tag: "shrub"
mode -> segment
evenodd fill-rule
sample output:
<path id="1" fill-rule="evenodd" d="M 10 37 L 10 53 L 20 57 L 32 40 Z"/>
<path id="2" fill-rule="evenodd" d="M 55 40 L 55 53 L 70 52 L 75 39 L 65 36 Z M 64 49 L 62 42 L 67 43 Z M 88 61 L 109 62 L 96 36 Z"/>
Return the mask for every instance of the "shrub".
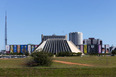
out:
<path id="1" fill-rule="evenodd" d="M 116 54 L 116 50 L 113 50 L 112 52 L 112 56 L 114 56 Z"/>
<path id="2" fill-rule="evenodd" d="M 66 52 L 60 52 L 56 55 L 59 56 L 63 57 L 66 56 L 81 56 L 83 54 L 79 52 L 79 53 Z"/>
<path id="3" fill-rule="evenodd" d="M 89 55 L 93 56 L 98 55 L 98 53 L 89 53 Z"/>
<path id="4" fill-rule="evenodd" d="M 40 52 L 44 54 L 46 54 L 50 57 L 52 57 L 54 54 L 50 52 L 42 51 L 35 50 L 37 51 L 34 52 Z M 32 53 L 32 55 L 33 55 L 33 54 Z"/>
<path id="5" fill-rule="evenodd" d="M 50 66 L 52 64 L 52 60 L 51 57 L 47 56 L 49 55 L 42 52 L 34 52 L 34 54 L 33 52 L 31 56 L 34 58 L 32 60 L 28 61 L 27 65 L 30 66 Z"/>
<path id="6" fill-rule="evenodd" d="M 56 56 L 62 56 L 60 57 L 68 56 L 72 56 L 72 53 L 70 52 L 60 52 L 56 54 L 58 55 Z"/>
<path id="7" fill-rule="evenodd" d="M 23 53 L 9 53 L 6 55 L 23 55 Z"/>
<path id="8" fill-rule="evenodd" d="M 77 55 L 75 56 L 81 56 L 83 54 L 80 52 L 75 54 Z"/>
<path id="9" fill-rule="evenodd" d="M 26 51 L 25 56 L 29 56 L 29 53 L 27 52 Z"/>
<path id="10" fill-rule="evenodd" d="M 48 54 L 49 57 L 53 57 L 54 54 L 52 53 L 45 53 Z"/>
<path id="11" fill-rule="evenodd" d="M 37 66 L 37 63 L 35 63 L 34 58 L 30 56 L 25 60 L 27 61 L 25 61 L 27 66 Z"/>
<path id="12" fill-rule="evenodd" d="M 100 53 L 97 55 L 111 55 L 111 53 Z"/>

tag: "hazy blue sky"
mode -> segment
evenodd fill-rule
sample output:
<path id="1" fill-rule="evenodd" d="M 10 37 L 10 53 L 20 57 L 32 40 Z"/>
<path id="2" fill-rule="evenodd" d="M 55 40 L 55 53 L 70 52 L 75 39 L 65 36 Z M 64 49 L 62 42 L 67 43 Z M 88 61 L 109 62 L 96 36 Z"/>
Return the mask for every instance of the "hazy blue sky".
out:
<path id="1" fill-rule="evenodd" d="M 90 37 L 94 37 L 97 38 L 102 39 L 104 44 L 116 45 L 116 0 L 0 0 L 0 49 L 4 49 L 4 32 L 5 14 L 5 10 L 7 10 L 8 22 L 8 44 L 26 44 L 30 43 L 35 44 L 39 44 L 41 41 L 41 34 L 48 35 L 56 34 L 57 35 L 65 35 L 65 34 L 69 35 L 69 32 L 83 32 L 84 36 L 84 39 L 86 39 Z"/>

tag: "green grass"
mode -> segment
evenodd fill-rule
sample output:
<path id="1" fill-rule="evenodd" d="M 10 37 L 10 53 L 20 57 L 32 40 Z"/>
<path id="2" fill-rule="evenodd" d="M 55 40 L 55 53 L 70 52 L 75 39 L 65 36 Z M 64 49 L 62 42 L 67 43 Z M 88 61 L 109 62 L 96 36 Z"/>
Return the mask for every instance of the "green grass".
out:
<path id="1" fill-rule="evenodd" d="M 58 60 L 65 61 L 77 63 L 87 64 L 94 65 L 94 67 L 101 68 L 111 68 L 116 67 L 116 56 L 112 57 L 113 56 L 102 56 L 100 57 L 96 56 L 86 56 L 82 57 L 58 57 L 53 59 Z"/>
<path id="2" fill-rule="evenodd" d="M 61 69 L 63 68 L 57 69 L 59 68 L 55 69 L 56 68 L 47 69 L 43 68 L 45 69 L 31 68 L 32 69 L 26 68 L 28 69 L 24 68 L 25 69 L 21 68 L 17 69 L 15 68 L 9 69 L 10 68 L 6 69 L 0 69 L 1 70 L 0 75 L 0 76 L 15 77 L 115 77 L 116 73 L 115 70 L 116 72 L 116 68 L 107 68 L 109 69 L 103 68 L 105 69 L 97 68 L 88 68 L 90 69 L 86 68 L 82 68 L 84 69 L 79 68 L 78 70 L 78 68 L 74 69 L 76 68 L 67 68 Z"/>
<path id="3" fill-rule="evenodd" d="M 25 65 L 25 61 L 26 63 L 27 59 L 0 59 L 0 77 L 47 77 L 45 76 L 50 77 L 115 77 L 116 73 L 116 56 L 113 57 L 109 56 L 100 57 L 96 56 L 86 56 L 82 57 L 57 57 L 52 59 L 57 60 L 72 62 L 85 64 L 89 64 L 94 65 L 93 67 L 89 67 L 76 65 L 69 65 L 58 63 L 54 63 L 49 67 L 26 67 Z"/>

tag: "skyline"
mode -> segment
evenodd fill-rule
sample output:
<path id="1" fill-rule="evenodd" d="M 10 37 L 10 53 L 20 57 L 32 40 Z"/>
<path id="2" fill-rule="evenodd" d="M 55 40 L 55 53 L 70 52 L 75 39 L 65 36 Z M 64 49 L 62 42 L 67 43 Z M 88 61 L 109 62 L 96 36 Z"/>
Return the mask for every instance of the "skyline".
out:
<path id="1" fill-rule="evenodd" d="M 5 35 L 4 37 L 5 17 L 5 12 L 7 9 L 7 16 L 8 34 L 8 44 L 30 44 L 28 43 L 35 44 L 39 44 L 41 41 L 41 34 L 48 35 L 56 34 L 57 35 L 65 35 L 67 34 L 69 39 L 69 33 L 72 32 L 82 32 L 83 34 L 84 39 L 89 39 L 87 38 L 92 37 L 97 38 L 103 40 L 103 44 L 105 44 L 116 45 L 115 43 L 116 41 L 116 35 L 115 37 L 116 29 L 115 31 L 116 25 L 116 9 L 115 11 L 116 5 L 115 6 L 116 2 L 115 0 L 99 0 L 95 1 L 91 0 L 72 0 L 74 1 L 68 0 L 56 0 L 58 1 L 51 0 L 47 1 L 47 0 L 44 1 L 40 0 L 36 0 L 30 1 L 32 0 L 27 0 L 23 1 L 23 0 L 18 1 L 10 0 L 11 1 L 5 0 L 0 0 L 0 45 L 0 50 L 3 49 L 5 41 L 4 43 Z"/>

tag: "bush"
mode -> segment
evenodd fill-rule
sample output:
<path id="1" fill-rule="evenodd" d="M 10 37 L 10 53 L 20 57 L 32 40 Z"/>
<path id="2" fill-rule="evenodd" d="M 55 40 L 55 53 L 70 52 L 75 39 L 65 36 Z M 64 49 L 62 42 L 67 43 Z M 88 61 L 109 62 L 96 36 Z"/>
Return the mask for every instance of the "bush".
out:
<path id="1" fill-rule="evenodd" d="M 60 52 L 56 55 L 59 56 L 63 57 L 66 56 L 81 56 L 82 54 L 83 53 L 78 53 L 66 52 Z"/>
<path id="2" fill-rule="evenodd" d="M 25 56 L 29 56 L 29 53 L 27 52 L 26 51 Z"/>
<path id="3" fill-rule="evenodd" d="M 97 55 L 111 55 L 111 53 L 100 53 Z"/>
<path id="4" fill-rule="evenodd" d="M 51 57 L 55 54 L 52 53 L 49 53 L 47 52 L 41 51 L 41 53 L 46 54 L 50 57 Z"/>
<path id="5" fill-rule="evenodd" d="M 52 64 L 52 60 L 51 57 L 47 56 L 49 55 L 42 52 L 34 52 L 34 54 L 33 52 L 31 56 L 34 58 L 32 59 L 29 61 L 28 61 L 27 65 L 30 66 L 50 66 Z"/>
<path id="6" fill-rule="evenodd" d="M 27 61 L 25 61 L 27 66 L 37 66 L 37 63 L 35 63 L 34 58 L 30 56 L 25 60 Z"/>
<path id="7" fill-rule="evenodd" d="M 9 53 L 6 55 L 23 55 L 23 53 Z"/>
<path id="8" fill-rule="evenodd" d="M 59 56 L 63 57 L 66 56 L 72 56 L 72 53 L 70 52 L 60 52 L 56 55 Z"/>
<path id="9" fill-rule="evenodd" d="M 54 54 L 52 53 L 45 53 L 48 54 L 49 57 L 53 57 Z"/>
<path id="10" fill-rule="evenodd" d="M 40 51 L 36 50 L 35 52 L 40 52 L 44 54 L 46 54 L 50 57 L 53 57 L 54 54 L 49 52 L 44 51 Z M 33 55 L 33 54 L 32 53 L 32 55 Z"/>
<path id="11" fill-rule="evenodd" d="M 76 56 L 81 56 L 83 54 L 79 52 L 80 53 L 76 53 Z"/>
<path id="12" fill-rule="evenodd" d="M 116 50 L 113 50 L 112 52 L 112 56 L 114 56 L 116 54 Z"/>
<path id="13" fill-rule="evenodd" d="M 93 56 L 98 55 L 98 53 L 89 53 L 89 55 Z"/>

